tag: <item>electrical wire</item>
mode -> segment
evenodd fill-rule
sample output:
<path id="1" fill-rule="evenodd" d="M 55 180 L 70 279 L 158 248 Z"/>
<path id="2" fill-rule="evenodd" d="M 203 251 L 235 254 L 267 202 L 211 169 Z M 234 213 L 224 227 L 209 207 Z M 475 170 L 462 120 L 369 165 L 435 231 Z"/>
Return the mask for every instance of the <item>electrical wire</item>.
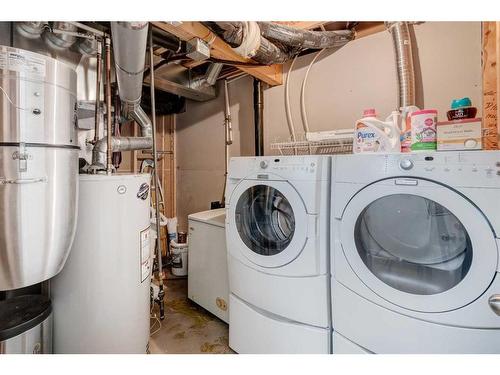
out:
<path id="1" fill-rule="evenodd" d="M 7 93 L 4 89 L 4 88 L 0 86 L 0 89 L 3 93 L 11 105 L 15 108 L 19 110 L 23 110 L 24 111 L 29 110 L 29 108 L 24 108 L 20 107 L 15 104 L 14 103 L 11 99 Z"/>
<path id="2" fill-rule="evenodd" d="M 285 96 L 285 107 L 287 123 L 288 125 L 290 134 L 293 142 L 295 142 L 296 138 L 293 121 L 290 108 L 289 89 L 290 76 L 298 56 L 297 54 L 292 61 L 292 62 L 288 71 L 287 76 L 285 82 L 285 88 L 284 92 Z"/>
<path id="3" fill-rule="evenodd" d="M 150 337 L 152 336 L 161 330 L 162 326 L 160 319 L 155 314 L 152 316 L 150 316 L 150 319 L 154 319 L 155 320 L 151 326 L 150 324 Z M 155 326 L 158 322 L 158 328 L 151 332 L 151 331 Z"/>

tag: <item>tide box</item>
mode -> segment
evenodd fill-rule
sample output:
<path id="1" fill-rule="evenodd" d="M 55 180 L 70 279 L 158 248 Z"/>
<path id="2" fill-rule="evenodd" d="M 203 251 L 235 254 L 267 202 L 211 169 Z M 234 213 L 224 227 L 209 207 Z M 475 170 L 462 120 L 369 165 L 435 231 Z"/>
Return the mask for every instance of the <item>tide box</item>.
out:
<path id="1" fill-rule="evenodd" d="M 465 150 L 478 150 L 482 149 L 482 123 L 481 118 L 475 118 L 473 119 L 465 119 L 442 122 L 437 122 L 437 150 L 440 151 Z"/>

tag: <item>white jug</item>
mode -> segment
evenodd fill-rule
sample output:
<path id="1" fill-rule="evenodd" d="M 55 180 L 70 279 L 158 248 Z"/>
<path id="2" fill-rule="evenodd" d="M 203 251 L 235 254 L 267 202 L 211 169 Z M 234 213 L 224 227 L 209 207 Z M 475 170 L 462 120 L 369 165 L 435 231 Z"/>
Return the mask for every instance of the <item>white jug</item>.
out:
<path id="1" fill-rule="evenodd" d="M 400 124 L 400 113 L 394 110 L 389 117 L 384 121 L 379 120 L 376 116 L 374 110 L 365 110 L 364 117 L 356 122 L 353 144 L 353 153 L 370 153 L 379 152 L 383 153 L 400 152 L 401 150 L 399 122 Z"/>

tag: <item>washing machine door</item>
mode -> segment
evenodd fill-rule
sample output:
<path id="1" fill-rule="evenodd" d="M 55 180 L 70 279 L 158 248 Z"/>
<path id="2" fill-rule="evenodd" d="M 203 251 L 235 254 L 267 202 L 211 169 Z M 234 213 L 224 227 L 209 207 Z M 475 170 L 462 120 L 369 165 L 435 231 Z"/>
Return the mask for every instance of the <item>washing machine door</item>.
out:
<path id="1" fill-rule="evenodd" d="M 306 243 L 309 226 L 309 216 L 306 211 L 305 205 L 299 194 L 291 184 L 285 181 L 243 180 L 234 190 L 231 199 L 231 205 L 228 211 L 229 230 L 232 249 L 241 253 L 253 263 L 259 266 L 269 268 L 279 267 L 288 264 L 300 254 Z"/>
<path id="2" fill-rule="evenodd" d="M 443 312 L 463 307 L 478 298 L 488 288 L 496 272 L 498 260 L 498 250 L 493 230 L 481 211 L 465 197 L 450 188 L 429 180 L 414 178 L 396 178 L 379 181 L 362 189 L 348 203 L 342 215 L 340 233 L 343 252 L 355 273 L 367 287 L 384 299 L 406 309 L 423 312 Z"/>

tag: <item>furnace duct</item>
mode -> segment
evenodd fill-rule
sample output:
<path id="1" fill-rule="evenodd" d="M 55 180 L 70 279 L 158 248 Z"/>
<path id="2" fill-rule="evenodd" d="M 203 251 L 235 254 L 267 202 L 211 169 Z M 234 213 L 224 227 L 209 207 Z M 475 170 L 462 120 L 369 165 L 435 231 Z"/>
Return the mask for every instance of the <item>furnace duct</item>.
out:
<path id="1" fill-rule="evenodd" d="M 247 58 L 251 58 L 255 61 L 261 64 L 267 65 L 286 62 L 302 51 L 308 49 L 340 48 L 350 41 L 354 39 L 354 33 L 352 30 L 318 31 L 303 30 L 270 22 L 204 22 L 204 24 L 233 47 L 233 50 L 241 56 Z"/>
<path id="2" fill-rule="evenodd" d="M 119 94 L 122 104 L 123 113 L 126 118 L 134 120 L 139 124 L 141 131 L 141 137 L 111 137 L 111 151 L 115 152 L 145 149 L 151 149 L 153 145 L 152 130 L 152 122 L 140 106 L 148 31 L 148 22 L 111 22 L 111 31 L 116 74 Z M 93 166 L 102 169 L 106 167 L 107 146 L 107 140 L 104 136 L 94 145 L 93 154 Z"/>

